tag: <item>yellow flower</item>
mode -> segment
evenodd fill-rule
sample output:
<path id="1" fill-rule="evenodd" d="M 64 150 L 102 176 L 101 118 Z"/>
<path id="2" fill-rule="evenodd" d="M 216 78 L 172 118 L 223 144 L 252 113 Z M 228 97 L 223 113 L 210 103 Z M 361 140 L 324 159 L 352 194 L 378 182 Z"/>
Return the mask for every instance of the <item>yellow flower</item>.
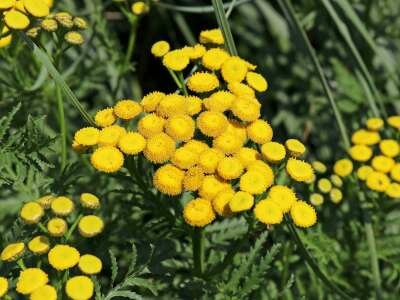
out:
<path id="1" fill-rule="evenodd" d="M 250 170 L 243 174 L 240 179 L 240 189 L 251 194 L 260 194 L 266 191 L 266 189 L 270 187 L 273 183 L 274 178 L 272 173 L 272 176 L 267 176 L 263 173 L 257 170 Z"/>
<path id="2" fill-rule="evenodd" d="M 240 176 L 243 172 L 243 166 L 237 158 L 233 157 L 223 157 L 218 164 L 217 171 L 218 173 L 223 179 L 230 180 L 239 178 Z"/>
<path id="3" fill-rule="evenodd" d="M 99 135 L 100 131 L 96 128 L 92 127 L 88 127 L 78 130 L 75 134 L 74 139 L 78 144 L 86 146 L 93 146 L 97 144 L 98 143 Z"/>
<path id="4" fill-rule="evenodd" d="M 34 238 L 28 243 L 28 247 L 30 251 L 36 254 L 43 254 L 48 252 L 50 247 L 50 242 L 48 238 L 45 236 L 41 235 Z"/>
<path id="5" fill-rule="evenodd" d="M 273 136 L 273 132 L 272 128 L 269 123 L 263 120 L 259 119 L 249 124 L 246 129 L 249 139 L 258 144 L 264 144 L 271 141 Z"/>
<path id="6" fill-rule="evenodd" d="M 330 192 L 330 199 L 333 203 L 337 204 L 341 202 L 343 199 L 343 195 L 341 191 L 342 190 L 336 189 L 338 188 L 333 188 Z"/>
<path id="7" fill-rule="evenodd" d="M 236 97 L 231 93 L 227 91 L 222 90 L 214 93 L 204 100 L 203 103 L 207 110 L 218 112 L 224 112 L 227 110 L 229 110 L 232 104 Z"/>
<path id="8" fill-rule="evenodd" d="M 219 86 L 219 82 L 218 78 L 215 74 L 207 72 L 196 72 L 189 77 L 187 83 L 188 88 L 192 91 L 196 92 L 197 93 L 202 93 L 209 92 L 215 89 Z"/>
<path id="9" fill-rule="evenodd" d="M 102 269 L 102 261 L 97 257 L 93 255 L 87 254 L 84 255 L 80 257 L 78 266 L 79 268 L 82 272 L 83 273 L 87 275 L 94 275 L 100 273 Z"/>
<path id="10" fill-rule="evenodd" d="M 82 193 L 80 197 L 80 202 L 82 206 L 83 207 L 91 209 L 96 209 L 100 207 L 100 202 L 99 198 L 95 195 L 90 193 Z"/>
<path id="11" fill-rule="evenodd" d="M 103 231 L 104 226 L 104 222 L 103 221 L 100 217 L 93 215 L 89 215 L 82 217 L 82 218 L 79 222 L 78 226 L 80 234 L 84 237 L 90 238 L 95 236 L 99 234 Z"/>
<path id="12" fill-rule="evenodd" d="M 202 62 L 203 66 L 211 70 L 215 71 L 220 69 L 222 65 L 230 56 L 226 51 L 220 48 L 213 48 L 209 50 L 202 56 Z"/>
<path id="13" fill-rule="evenodd" d="M 190 54 L 190 58 L 193 59 L 198 59 L 202 57 L 205 53 L 206 52 L 206 48 L 202 45 L 200 44 L 196 44 L 196 45 L 192 47 L 192 50 Z"/>
<path id="14" fill-rule="evenodd" d="M 35 291 L 36 290 L 47 284 L 48 280 L 48 275 L 42 270 L 38 268 L 28 268 L 22 271 L 21 271 L 16 284 L 16 291 L 21 294 L 28 295 Z"/>
<path id="15" fill-rule="evenodd" d="M 187 114 L 191 116 L 193 116 L 201 112 L 202 108 L 203 101 L 198 97 L 196 96 L 186 96 L 186 106 Z"/>
<path id="16" fill-rule="evenodd" d="M 332 188 L 332 184 L 329 180 L 325 178 L 321 178 L 318 182 L 317 185 L 319 190 L 323 193 L 325 193 L 325 194 L 330 192 Z"/>
<path id="17" fill-rule="evenodd" d="M 333 168 L 335 174 L 341 177 L 345 177 L 349 175 L 353 170 L 353 163 L 348 159 L 341 159 L 337 161 L 336 161 Z"/>
<path id="18" fill-rule="evenodd" d="M 49 285 L 45 285 L 35 290 L 30 296 L 30 300 L 44 300 L 42 299 L 51 300 L 57 300 L 57 294 L 56 290 L 53 286 Z"/>
<path id="19" fill-rule="evenodd" d="M 216 170 L 219 163 L 224 157 L 224 156 L 223 152 L 217 149 L 211 148 L 212 149 L 207 149 L 202 152 L 199 157 L 198 161 L 198 165 L 203 169 L 205 173 L 211 174 L 215 173 Z"/>
<path id="20" fill-rule="evenodd" d="M 234 157 L 238 158 L 241 162 L 244 167 L 246 168 L 252 163 L 261 158 L 261 156 L 258 152 L 257 150 L 251 148 L 245 147 L 241 147 L 234 155 Z"/>
<path id="21" fill-rule="evenodd" d="M 208 149 L 209 149 L 209 147 L 206 143 L 193 139 L 189 141 L 185 144 L 185 147 L 189 149 L 193 152 L 194 152 L 199 155 L 204 151 Z"/>
<path id="22" fill-rule="evenodd" d="M 235 116 L 241 120 L 247 122 L 252 122 L 256 120 L 260 117 L 260 112 L 261 106 L 259 102 L 254 98 L 244 97 L 240 97 L 236 98 L 232 105 L 231 110 L 234 115 Z"/>
<path id="23" fill-rule="evenodd" d="M 48 255 L 48 259 L 49 263 L 53 268 L 58 270 L 61 271 L 72 268 L 73 267 L 78 264 L 80 258 L 80 254 L 77 249 L 68 245 L 62 245 L 60 244 L 55 246 L 49 251 Z"/>
<path id="24" fill-rule="evenodd" d="M 396 183 L 391 183 L 386 189 L 385 194 L 391 198 L 397 199 L 400 198 L 400 184 Z"/>
<path id="25" fill-rule="evenodd" d="M 172 50 L 164 55 L 163 58 L 163 65 L 167 68 L 174 71 L 181 71 L 185 69 L 189 64 L 189 58 L 185 53 L 184 51 L 180 50 Z"/>
<path id="26" fill-rule="evenodd" d="M 286 139 L 285 145 L 289 153 L 292 157 L 299 157 L 305 153 L 306 149 L 306 148 L 303 143 L 296 139 L 288 139 L 287 141 Z"/>
<path id="27" fill-rule="evenodd" d="M 102 172 L 111 173 L 116 172 L 121 169 L 124 163 L 124 157 L 122 153 L 116 147 L 108 146 L 104 146 L 95 150 L 91 156 L 91 163 L 93 167 Z"/>
<path id="28" fill-rule="evenodd" d="M 326 165 L 319 161 L 314 161 L 313 163 L 312 161 L 312 166 L 316 172 L 322 174 L 326 172 L 327 170 L 327 169 Z"/>
<path id="29" fill-rule="evenodd" d="M 360 129 L 353 133 L 352 137 L 352 141 L 354 144 L 365 145 L 372 145 L 377 144 L 380 140 L 380 136 L 378 132 L 373 131 L 369 131 L 362 129 Z"/>
<path id="30" fill-rule="evenodd" d="M 220 178 L 213 175 L 209 175 L 204 177 L 203 181 L 199 189 L 199 193 L 200 197 L 206 199 L 211 200 L 221 191 L 226 187 L 226 183 L 221 179 Z"/>
<path id="31" fill-rule="evenodd" d="M 149 138 L 157 134 L 162 133 L 164 128 L 165 122 L 166 121 L 162 118 L 153 113 L 151 113 L 142 118 L 138 123 L 138 132 L 146 138 Z"/>
<path id="32" fill-rule="evenodd" d="M 199 198 L 196 199 L 192 200 L 184 206 L 184 211 L 183 213 L 186 223 L 192 226 L 199 227 L 203 227 L 211 223 L 215 218 L 215 214 L 210 200 Z"/>
<path id="33" fill-rule="evenodd" d="M 229 203 L 233 197 L 235 193 L 232 187 L 228 187 L 226 188 L 225 188 L 216 195 L 212 202 L 213 207 L 216 213 L 221 216 L 228 216 L 232 214 L 231 209 L 230 211 Z"/>
<path id="34" fill-rule="evenodd" d="M 69 279 L 68 280 L 65 287 L 66 294 L 72 299 L 75 300 L 86 300 L 90 299 L 93 295 L 94 291 L 94 285 L 92 281 L 89 277 L 80 275 L 82 276 L 75 276 Z"/>
<path id="35" fill-rule="evenodd" d="M 80 17 L 74 17 L 73 20 L 74 24 L 78 29 L 83 30 L 88 28 L 88 24 L 87 24 L 86 20 Z"/>
<path id="36" fill-rule="evenodd" d="M 40 25 L 43 29 L 49 32 L 53 32 L 57 30 L 58 28 L 58 24 L 56 20 L 49 18 L 43 19 Z"/>
<path id="37" fill-rule="evenodd" d="M 243 144 L 247 141 L 247 137 L 246 126 L 239 121 L 234 119 L 229 119 L 228 121 L 228 125 L 225 130 L 224 133 L 231 133 L 235 135 L 242 143 Z"/>
<path id="38" fill-rule="evenodd" d="M 194 120 L 190 117 L 186 115 L 175 115 L 177 116 L 173 116 L 168 119 L 165 125 L 165 132 L 176 141 L 178 142 L 185 141 L 185 142 L 190 140 L 193 136 L 195 131 L 195 124 Z"/>
<path id="39" fill-rule="evenodd" d="M 390 173 L 391 178 L 396 181 L 399 182 L 400 182 L 400 164 L 398 163 L 396 163 L 394 167 L 392 169 Z"/>
<path id="40" fill-rule="evenodd" d="M 167 118 L 172 116 L 186 114 L 186 108 L 187 106 L 185 97 L 181 95 L 175 94 L 171 94 L 164 96 L 160 101 L 157 108 L 157 113 L 159 116 Z"/>
<path id="41" fill-rule="evenodd" d="M 29 26 L 30 22 L 29 18 L 23 13 L 15 9 L 11 9 L 4 13 L 4 22 L 7 26 L 8 28 L 17 30 L 21 30 L 25 29 Z"/>
<path id="42" fill-rule="evenodd" d="M 256 91 L 261 92 L 265 92 L 268 88 L 268 84 L 265 78 L 260 74 L 253 72 L 248 72 L 246 75 L 246 80 L 249 86 L 255 89 Z"/>
<path id="43" fill-rule="evenodd" d="M 256 160 L 247 166 L 247 170 L 250 171 L 258 171 L 260 172 L 266 177 L 267 181 L 273 181 L 274 179 L 274 174 L 270 166 L 261 160 Z"/>
<path id="44" fill-rule="evenodd" d="M 296 201 L 298 202 L 294 203 L 290 211 L 290 214 L 296 226 L 304 228 L 307 228 L 312 226 L 316 223 L 317 219 L 317 216 L 314 208 L 310 205 L 303 201 Z"/>
<path id="45" fill-rule="evenodd" d="M 143 151 L 146 145 L 146 139 L 140 134 L 136 132 L 128 132 L 128 133 L 121 137 L 118 143 L 118 146 L 121 151 L 125 154 L 131 155 L 135 155 L 138 154 Z"/>
<path id="46" fill-rule="evenodd" d="M 145 112 L 153 112 L 156 110 L 159 103 L 165 96 L 165 94 L 161 92 L 156 91 L 151 93 L 150 93 L 143 97 L 140 103 L 140 104 Z"/>
<path id="47" fill-rule="evenodd" d="M 299 160 L 293 158 L 289 158 L 287 163 L 286 166 L 286 170 L 290 177 L 294 180 L 300 182 L 306 182 L 312 179 L 314 175 L 312 167 L 309 163 Z"/>
<path id="48" fill-rule="evenodd" d="M 59 237 L 63 236 L 66 232 L 68 228 L 68 226 L 65 220 L 61 218 L 51 218 L 47 224 L 47 230 L 48 230 L 50 235 L 54 237 Z"/>
<path id="49" fill-rule="evenodd" d="M 373 171 L 367 176 L 366 183 L 367 187 L 372 190 L 380 192 L 384 192 L 388 187 L 390 185 L 390 181 L 389 177 L 385 174 L 380 172 Z"/>
<path id="50" fill-rule="evenodd" d="M 0 257 L 2 261 L 10 262 L 18 259 L 24 252 L 25 248 L 25 244 L 22 242 L 16 242 L 18 243 L 13 243 L 6 246 L 2 251 Z"/>
<path id="51" fill-rule="evenodd" d="M 189 149 L 191 148 L 185 147 L 179 147 L 175 152 L 172 158 L 171 157 L 171 162 L 176 166 L 181 169 L 188 169 L 194 166 L 198 161 L 198 155 L 194 152 Z"/>
<path id="52" fill-rule="evenodd" d="M 220 45 L 224 44 L 224 39 L 222 33 L 220 29 L 210 29 L 212 30 L 207 30 L 201 31 L 199 38 L 200 43 L 205 44 L 209 43 L 214 44 Z"/>
<path id="53" fill-rule="evenodd" d="M 323 195 L 322 195 L 318 193 L 312 193 L 310 196 L 310 200 L 311 204 L 315 206 L 319 206 L 323 204 L 324 200 L 324 199 Z"/>
<path id="54" fill-rule="evenodd" d="M 162 40 L 153 44 L 151 48 L 151 52 L 154 56 L 158 57 L 162 57 L 169 52 L 170 48 L 169 42 Z"/>
<path id="55" fill-rule="evenodd" d="M 267 160 L 268 161 L 272 163 L 278 163 L 284 159 L 286 155 L 286 151 L 285 147 L 281 144 L 276 142 L 268 142 L 264 144 L 263 144 L 261 148 L 261 152 L 263 155 Z"/>
<path id="56" fill-rule="evenodd" d="M 392 158 L 381 155 L 380 155 L 373 157 L 371 165 L 377 171 L 384 173 L 386 173 L 390 172 L 393 167 L 395 166 L 395 162 Z"/>
<path id="57" fill-rule="evenodd" d="M 369 160 L 372 156 L 373 152 L 372 153 L 372 149 L 365 145 L 354 145 L 348 151 L 353 160 L 361 162 L 365 162 Z"/>
<path id="58" fill-rule="evenodd" d="M 161 167 L 154 173 L 153 182 L 155 188 L 161 192 L 168 195 L 173 196 L 180 195 L 183 191 L 183 186 L 184 172 L 178 168 L 170 164 L 166 164 Z"/>
<path id="59" fill-rule="evenodd" d="M 103 128 L 100 132 L 98 140 L 98 144 L 101 146 L 116 146 L 118 143 L 121 137 L 123 137 L 126 133 L 126 129 L 118 125 L 114 125 Z"/>
<path id="60" fill-rule="evenodd" d="M 330 179 L 333 184 L 334 185 L 338 187 L 342 187 L 343 183 L 342 178 L 335 174 L 332 174 L 330 177 Z"/>
<path id="61" fill-rule="evenodd" d="M 74 24 L 72 17 L 69 13 L 65 12 L 59 12 L 55 14 L 54 17 L 59 23 L 61 25 L 66 28 L 72 28 Z"/>
<path id="62" fill-rule="evenodd" d="M 400 116 L 390 116 L 392 117 L 388 117 L 387 121 L 389 125 L 397 129 L 400 129 Z"/>
<path id="63" fill-rule="evenodd" d="M 272 225 L 279 224 L 282 222 L 283 218 L 283 213 L 281 208 L 276 202 L 265 199 L 258 202 L 254 209 L 254 212 L 256 219 L 263 223 L 267 225 Z"/>
<path id="64" fill-rule="evenodd" d="M 369 174 L 374 171 L 373 170 L 372 167 L 366 165 L 358 168 L 357 173 L 357 177 L 361 180 L 366 180 Z"/>
<path id="65" fill-rule="evenodd" d="M 267 199 L 272 201 L 278 204 L 280 207 L 283 213 L 289 212 L 293 204 L 297 201 L 297 197 L 292 189 L 286 186 L 282 185 L 274 185 L 269 191 L 268 197 Z"/>
<path id="66" fill-rule="evenodd" d="M 2 48 L 8 46 L 12 41 L 12 34 L 9 34 L 1 38 L 0 39 L 0 48 Z M 10 30 L 5 26 L 4 26 L 1 32 L 1 34 L 4 34 Z"/>
<path id="67" fill-rule="evenodd" d="M 0 277 L 0 297 L 3 297 L 8 291 L 9 283 L 8 285 L 8 280 L 4 277 Z"/>
<path id="68" fill-rule="evenodd" d="M 137 1 L 132 4 L 131 9 L 132 13 L 136 15 L 140 15 L 148 12 L 149 11 L 149 7 L 148 6 L 145 2 L 141 1 Z"/>
<path id="69" fill-rule="evenodd" d="M 15 4 L 16 0 L 4 0 L 0 2 L 0 10 L 5 10 L 13 8 Z"/>
<path id="70" fill-rule="evenodd" d="M 51 204 L 51 209 L 53 212 L 55 214 L 59 216 L 66 216 L 70 214 L 73 210 L 74 208 L 74 204 L 72 200 L 66 197 L 61 196 L 54 199 Z"/>
<path id="71" fill-rule="evenodd" d="M 384 121 L 380 118 L 370 118 L 369 120 L 368 118 L 366 125 L 367 123 L 367 128 L 370 130 L 376 131 L 382 128 L 384 124 Z"/>
<path id="72" fill-rule="evenodd" d="M 132 100 L 128 99 L 124 100 L 120 100 L 114 107 L 114 114 L 118 117 L 125 120 L 130 120 L 134 118 L 140 114 L 143 110 L 140 104 Z"/>
<path id="73" fill-rule="evenodd" d="M 55 196 L 51 195 L 48 195 L 41 197 L 35 201 L 38 203 L 42 206 L 43 209 L 49 209 L 52 201 L 53 201 L 54 198 L 55 200 Z"/>
<path id="74" fill-rule="evenodd" d="M 200 187 L 201 186 L 204 179 L 204 172 L 202 168 L 198 166 L 195 166 L 190 168 L 186 171 L 185 176 L 183 180 L 183 186 L 185 190 L 192 191 L 197 191 Z"/>
<path id="75" fill-rule="evenodd" d="M 379 147 L 381 151 L 385 156 L 394 158 L 394 157 L 398 156 L 400 152 L 400 148 L 398 142 L 395 140 L 389 139 L 385 139 L 387 140 L 382 140 L 379 145 Z"/>
<path id="76" fill-rule="evenodd" d="M 238 97 L 250 97 L 254 98 L 255 96 L 255 92 L 252 88 L 245 84 L 237 82 L 229 82 L 228 85 L 228 90 Z"/>
<path id="77" fill-rule="evenodd" d="M 159 164 L 164 163 L 170 159 L 173 155 L 175 151 L 175 141 L 165 133 L 160 133 L 153 136 L 148 139 L 146 147 L 143 152 L 146 158 L 150 161 L 154 163 L 158 163 Z"/>
<path id="78" fill-rule="evenodd" d="M 95 116 L 95 122 L 97 126 L 101 127 L 105 127 L 110 126 L 116 121 L 116 117 L 114 114 L 114 109 L 112 108 L 107 108 L 97 112 Z"/>
<path id="79" fill-rule="evenodd" d="M 42 207 L 39 203 L 35 202 L 27 202 L 22 208 L 20 214 L 21 218 L 25 223 L 30 224 L 35 224 L 39 222 L 42 217 L 44 213 L 44 211 Z"/>
<path id="80" fill-rule="evenodd" d="M 221 74 L 225 81 L 229 83 L 230 82 L 240 82 L 244 80 L 248 71 L 248 69 L 247 65 L 241 58 L 237 57 L 229 57 L 229 58 L 225 60 L 221 67 Z"/>
<path id="81" fill-rule="evenodd" d="M 65 41 L 70 44 L 73 45 L 80 45 L 84 43 L 84 39 L 83 35 L 79 32 L 75 31 L 69 31 L 71 32 L 67 32 L 64 36 Z"/>
<path id="82" fill-rule="evenodd" d="M 229 203 L 229 206 L 232 212 L 240 212 L 248 210 L 254 205 L 254 196 L 247 192 L 241 191 L 237 192 L 236 192 L 232 198 Z"/>
<path id="83" fill-rule="evenodd" d="M 225 154 L 233 154 L 237 152 L 243 146 L 243 142 L 234 134 L 229 132 L 224 132 L 213 140 L 213 147 L 216 149 L 220 150 Z"/>
<path id="84" fill-rule="evenodd" d="M 204 135 L 212 137 L 216 137 L 223 133 L 226 128 L 227 124 L 228 126 L 228 121 L 226 117 L 223 113 L 209 111 L 205 111 L 200 114 L 197 119 L 197 126 Z"/>

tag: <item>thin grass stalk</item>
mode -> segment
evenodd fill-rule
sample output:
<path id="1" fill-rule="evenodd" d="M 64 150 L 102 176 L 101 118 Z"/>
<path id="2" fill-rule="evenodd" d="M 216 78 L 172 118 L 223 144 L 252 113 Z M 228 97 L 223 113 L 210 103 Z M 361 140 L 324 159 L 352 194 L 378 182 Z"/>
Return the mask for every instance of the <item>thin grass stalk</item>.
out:
<path id="1" fill-rule="evenodd" d="M 183 13 L 178 12 L 174 11 L 176 12 L 173 12 L 172 16 L 174 20 L 184 37 L 187 43 L 192 46 L 196 44 L 196 39 L 187 22 L 185 18 L 182 14 Z"/>
<path id="2" fill-rule="evenodd" d="M 186 13 L 200 14 L 209 13 L 213 13 L 214 11 L 214 7 L 210 5 L 206 6 L 187 6 L 177 5 L 166 3 L 160 1 L 154 3 L 155 5 L 171 10 Z M 223 4 L 223 7 L 226 9 L 232 6 L 238 6 L 245 3 L 251 2 L 254 0 L 240 0 L 234 1 L 236 0 L 232 1 L 233 2 Z"/>
<path id="3" fill-rule="evenodd" d="M 59 118 L 60 135 L 61 139 L 61 167 L 60 172 L 62 173 L 66 165 L 67 161 L 67 135 L 65 117 L 64 109 L 64 105 L 62 93 L 60 86 L 56 83 L 55 85 L 56 91 L 57 106 Z"/>

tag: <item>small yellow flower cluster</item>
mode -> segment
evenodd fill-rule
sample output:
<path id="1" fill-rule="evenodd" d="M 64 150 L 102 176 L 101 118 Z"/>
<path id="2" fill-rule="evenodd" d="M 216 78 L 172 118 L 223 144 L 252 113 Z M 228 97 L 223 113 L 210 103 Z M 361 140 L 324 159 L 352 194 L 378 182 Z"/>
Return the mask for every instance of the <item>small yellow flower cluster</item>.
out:
<path id="1" fill-rule="evenodd" d="M 143 1 L 136 1 L 132 3 L 131 8 L 132 13 L 137 16 L 141 15 L 146 14 L 149 10 L 150 9 L 147 3 Z"/>
<path id="2" fill-rule="evenodd" d="M 201 31 L 200 40 L 203 44 L 172 50 L 166 41 L 159 41 L 152 46 L 151 51 L 172 73 L 184 71 L 192 61 L 201 69 L 188 77 L 183 94 L 166 94 L 156 91 L 145 96 L 139 103 L 132 100 L 121 100 L 112 108 L 107 108 L 98 112 L 95 117 L 96 124 L 102 129 L 87 127 L 77 131 L 74 138 L 73 147 L 78 150 L 96 147 L 91 156 L 91 163 L 97 170 L 108 173 L 119 171 L 124 165 L 125 156 L 142 155 L 153 164 L 161 164 L 153 176 L 154 187 L 163 194 L 176 197 L 186 191 L 196 193 L 196 197 L 185 206 L 183 215 L 188 225 L 204 227 L 218 216 L 227 216 L 254 208 L 256 218 L 266 224 L 276 224 L 282 222 L 284 213 L 290 213 L 296 225 L 303 227 L 312 226 L 316 221 L 316 214 L 311 206 L 297 199 L 293 190 L 286 186 L 274 185 L 275 176 L 272 165 L 278 170 L 285 170 L 289 177 L 298 182 L 307 182 L 314 176 L 312 166 L 298 158 L 306 152 L 305 146 L 297 139 L 289 139 L 283 144 L 273 141 L 273 129 L 267 121 L 260 119 L 261 106 L 255 93 L 267 91 L 267 82 L 263 76 L 255 72 L 256 67 L 238 56 L 232 56 L 219 46 L 224 43 L 220 29 Z M 127 131 L 123 125 L 140 115 L 136 131 Z M 188 95 L 186 88 L 195 94 Z M 120 125 L 116 124 L 117 120 L 121 121 Z"/>
<path id="3" fill-rule="evenodd" d="M 379 118 L 371 118 L 367 120 L 366 129 L 360 129 L 354 132 L 352 136 L 352 146 L 348 151 L 351 160 L 346 158 L 340 160 L 335 163 L 334 168 L 335 173 L 341 177 L 345 177 L 353 172 L 353 161 L 357 166 L 356 174 L 358 178 L 365 183 L 367 188 L 373 191 L 384 193 L 390 198 L 396 199 L 400 197 L 400 163 L 397 162 L 400 154 L 400 146 L 398 138 L 400 127 L 400 116 L 391 116 L 385 121 Z"/>
<path id="4" fill-rule="evenodd" d="M 18 261 L 22 269 L 16 283 L 16 292 L 28 296 L 34 300 L 48 299 L 53 300 L 57 299 L 56 289 L 49 284 L 49 275 L 40 268 L 26 268 L 23 263 L 23 255 L 27 249 L 42 262 L 34 265 L 42 265 L 45 260 L 51 266 L 53 271 L 58 272 L 68 270 L 76 266 L 84 275 L 69 278 L 65 287 L 66 294 L 72 299 L 88 299 L 93 295 L 94 285 L 89 276 L 100 273 L 102 268 L 102 261 L 97 257 L 90 254 L 81 255 L 75 247 L 68 245 L 68 240 L 76 226 L 83 237 L 92 237 L 100 233 L 104 227 L 102 219 L 92 214 L 84 216 L 82 213 L 74 219 L 73 223 L 68 231 L 68 222 L 66 218 L 74 213 L 75 203 L 67 197 L 58 197 L 49 195 L 24 204 L 20 212 L 20 218 L 28 225 L 36 225 L 43 233 L 35 236 L 26 244 L 22 242 L 15 242 L 8 245 L 3 249 L 0 255 L 1 261 L 6 262 Z M 80 202 L 82 209 L 93 210 L 100 207 L 100 200 L 94 194 L 84 193 L 80 197 Z M 8 282 L 6 278 L 0 277 L 0 297 L 7 293 L 8 287 Z M 47 217 L 46 210 L 52 210 Z M 42 258 L 47 253 L 47 261 Z M 48 226 L 42 225 L 44 220 Z"/>
<path id="5" fill-rule="evenodd" d="M 338 204 L 343 200 L 343 195 L 341 189 L 343 185 L 343 182 L 340 176 L 333 174 L 329 176 L 327 166 L 323 163 L 319 161 L 313 161 L 312 164 L 313 167 L 316 172 L 316 176 L 309 182 L 310 184 L 309 186 L 311 194 L 309 200 L 314 206 L 321 206 L 324 202 L 324 196 L 328 196 L 331 202 Z"/>

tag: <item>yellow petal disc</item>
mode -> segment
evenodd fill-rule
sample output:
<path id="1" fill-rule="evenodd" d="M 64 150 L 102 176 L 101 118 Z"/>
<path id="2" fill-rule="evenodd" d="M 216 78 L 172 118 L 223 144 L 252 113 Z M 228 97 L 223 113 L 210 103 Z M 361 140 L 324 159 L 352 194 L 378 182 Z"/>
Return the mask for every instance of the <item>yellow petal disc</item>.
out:
<path id="1" fill-rule="evenodd" d="M 7 26 L 12 29 L 20 30 L 24 29 L 28 27 L 30 23 L 29 18 L 24 14 L 16 10 L 11 10 L 7 12 L 6 11 L 4 18 L 4 20 Z"/>
<path id="2" fill-rule="evenodd" d="M 24 0 L 23 1 L 25 8 L 32 16 L 40 18 L 43 17 L 45 17 L 50 14 L 49 7 L 44 0 Z"/>

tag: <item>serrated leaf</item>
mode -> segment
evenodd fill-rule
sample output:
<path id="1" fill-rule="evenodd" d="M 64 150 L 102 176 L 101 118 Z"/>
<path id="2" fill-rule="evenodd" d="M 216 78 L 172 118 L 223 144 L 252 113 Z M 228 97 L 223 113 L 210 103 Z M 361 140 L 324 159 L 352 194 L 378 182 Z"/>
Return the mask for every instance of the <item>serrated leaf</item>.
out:
<path id="1" fill-rule="evenodd" d="M 111 278 L 111 286 L 114 286 L 114 284 L 118 274 L 118 266 L 116 258 L 112 250 L 109 250 L 109 252 L 111 263 L 111 269 L 112 273 Z"/>

